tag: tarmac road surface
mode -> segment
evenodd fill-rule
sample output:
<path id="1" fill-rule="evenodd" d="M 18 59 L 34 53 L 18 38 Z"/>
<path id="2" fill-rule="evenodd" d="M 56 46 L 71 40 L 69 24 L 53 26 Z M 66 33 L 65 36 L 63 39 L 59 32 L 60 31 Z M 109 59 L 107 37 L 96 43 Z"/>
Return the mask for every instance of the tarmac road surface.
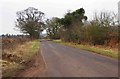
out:
<path id="1" fill-rule="evenodd" d="M 41 45 L 41 50 L 44 60 L 46 64 L 46 70 L 43 74 L 43 75 L 40 76 L 45 77 L 118 77 L 118 61 L 115 59 L 114 59 L 104 56 L 87 51 L 79 49 L 80 48 L 74 48 L 69 46 L 65 46 L 60 44 L 54 43 L 52 41 L 42 40 Z"/>

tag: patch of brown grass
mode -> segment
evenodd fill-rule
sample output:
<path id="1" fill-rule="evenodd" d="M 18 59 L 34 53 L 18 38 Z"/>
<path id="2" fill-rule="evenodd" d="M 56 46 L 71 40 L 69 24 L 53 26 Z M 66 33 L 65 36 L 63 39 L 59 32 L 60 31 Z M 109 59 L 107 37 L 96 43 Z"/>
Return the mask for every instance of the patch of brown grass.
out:
<path id="1" fill-rule="evenodd" d="M 25 66 L 21 65 L 25 63 L 25 59 L 24 58 L 25 54 L 27 51 L 30 44 L 30 42 L 25 42 L 24 44 L 20 45 L 17 46 L 14 50 L 8 49 L 4 49 L 4 52 L 2 54 L 2 72 L 3 76 L 11 76 L 15 75 L 15 74 L 17 71 L 18 70 L 24 67 Z"/>
<path id="2" fill-rule="evenodd" d="M 7 38 L 7 42 L 3 41 L 6 43 L 13 44 L 11 43 L 13 42 L 14 44 L 12 45 L 17 45 L 15 46 L 10 46 L 12 47 L 8 46 L 5 46 L 2 52 L 2 58 L 1 62 L 2 64 L 2 68 L 3 76 L 11 76 L 15 75 L 18 70 L 21 69 L 25 68 L 26 63 L 29 61 L 30 57 L 29 58 L 31 48 L 34 44 L 34 41 L 24 41 L 24 43 L 18 43 L 16 42 L 15 44 L 12 39 L 12 42 L 11 39 L 10 38 L 9 42 Z M 36 44 L 40 42 L 36 41 Z M 37 48 L 36 50 L 38 50 Z M 37 53 L 36 51 L 35 53 Z"/>

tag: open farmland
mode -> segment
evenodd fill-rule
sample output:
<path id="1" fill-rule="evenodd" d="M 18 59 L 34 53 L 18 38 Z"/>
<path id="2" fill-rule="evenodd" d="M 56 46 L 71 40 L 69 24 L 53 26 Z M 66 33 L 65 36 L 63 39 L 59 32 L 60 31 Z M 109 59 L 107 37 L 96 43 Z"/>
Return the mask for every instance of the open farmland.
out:
<path id="1" fill-rule="evenodd" d="M 2 39 L 2 48 L 3 46 L 2 51 L 2 60 L 0 60 L 1 63 L 2 61 L 2 73 L 3 77 L 10 76 L 16 76 L 16 74 L 19 74 L 18 71 L 20 72 L 20 70 L 22 70 L 27 67 L 28 62 L 30 62 L 33 57 L 34 56 L 38 53 L 39 49 L 39 41 L 37 40 L 32 40 L 26 37 L 16 37 L 12 38 L 14 37 L 6 38 L 6 37 Z"/>

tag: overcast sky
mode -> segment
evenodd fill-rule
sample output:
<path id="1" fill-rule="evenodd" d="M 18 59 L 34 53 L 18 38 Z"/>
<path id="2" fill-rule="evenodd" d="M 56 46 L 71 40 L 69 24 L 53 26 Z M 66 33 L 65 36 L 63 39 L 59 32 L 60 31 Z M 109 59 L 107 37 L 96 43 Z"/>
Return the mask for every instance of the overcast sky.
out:
<path id="1" fill-rule="evenodd" d="M 65 13 L 69 10 L 73 11 L 80 8 L 84 8 L 86 12 L 86 16 L 88 16 L 88 19 L 91 19 L 93 15 L 93 13 L 97 11 L 97 12 L 104 11 L 114 11 L 116 14 L 118 11 L 118 1 L 120 1 L 120 0 L 0 0 L 0 35 L 3 34 L 9 33 L 12 34 L 18 34 L 21 32 L 17 31 L 16 31 L 12 28 L 15 28 L 15 22 L 16 16 L 16 12 L 19 11 L 23 10 L 29 7 L 34 7 L 45 13 L 46 18 L 57 17 L 63 17 Z"/>

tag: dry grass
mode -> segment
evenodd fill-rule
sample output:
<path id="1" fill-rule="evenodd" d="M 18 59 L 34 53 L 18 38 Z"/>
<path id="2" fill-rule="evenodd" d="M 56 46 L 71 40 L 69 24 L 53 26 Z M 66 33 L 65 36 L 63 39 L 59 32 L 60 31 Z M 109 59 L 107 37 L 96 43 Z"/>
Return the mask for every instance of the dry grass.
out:
<path id="1" fill-rule="evenodd" d="M 0 63 L 3 63 L 1 64 L 2 66 L 2 75 L 5 76 L 15 75 L 18 70 L 23 68 L 23 66 L 15 62 L 10 62 L 5 60 L 1 60 Z"/>
<path id="2" fill-rule="evenodd" d="M 3 69 L 2 73 L 3 71 L 3 76 L 11 76 L 15 75 L 18 70 L 21 69 L 25 68 L 26 63 L 36 54 L 39 49 L 39 41 L 35 41 L 37 40 L 33 41 L 27 41 L 29 42 L 25 41 L 23 42 L 25 43 L 17 43 L 16 41 L 17 46 L 15 48 L 15 45 L 13 49 L 13 47 L 7 49 L 7 47 L 3 49 L 2 56 L 2 71 Z M 7 42 L 10 43 L 12 42 Z M 30 51 L 33 50 L 35 51 Z"/>
<path id="3" fill-rule="evenodd" d="M 13 50 L 15 49 L 18 45 L 23 44 L 28 41 L 30 41 L 30 39 L 28 38 L 21 38 L 17 37 L 15 38 L 2 38 L 2 50 L 6 49 Z"/>

